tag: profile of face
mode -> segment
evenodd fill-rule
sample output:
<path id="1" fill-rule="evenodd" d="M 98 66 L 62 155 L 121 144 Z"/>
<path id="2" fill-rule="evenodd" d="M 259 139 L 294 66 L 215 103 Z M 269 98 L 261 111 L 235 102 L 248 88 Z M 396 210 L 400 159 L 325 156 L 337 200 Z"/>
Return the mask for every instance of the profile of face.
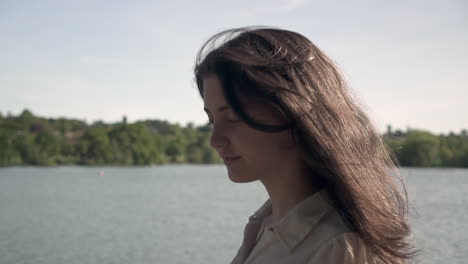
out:
<path id="1" fill-rule="evenodd" d="M 211 146 L 216 149 L 223 159 L 228 171 L 229 178 L 234 182 L 248 182 L 266 178 L 278 172 L 288 170 L 288 159 L 297 159 L 297 149 L 290 134 L 287 130 L 279 132 L 265 132 L 252 128 L 239 118 L 230 107 L 224 96 L 220 80 L 214 75 L 209 75 L 203 79 L 204 99 L 204 108 L 212 125 L 212 132 L 210 140 Z M 281 119 L 265 106 L 252 104 L 248 106 L 246 110 L 251 117 L 260 122 L 272 125 L 278 125 L 282 123 Z"/>

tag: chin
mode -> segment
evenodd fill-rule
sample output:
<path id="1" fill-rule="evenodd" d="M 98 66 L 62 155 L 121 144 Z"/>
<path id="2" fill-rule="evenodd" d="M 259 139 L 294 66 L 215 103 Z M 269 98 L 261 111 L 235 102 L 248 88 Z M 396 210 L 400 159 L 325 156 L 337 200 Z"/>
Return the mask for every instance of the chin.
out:
<path id="1" fill-rule="evenodd" d="M 248 174 L 246 174 L 231 172 L 228 168 L 228 175 L 230 180 L 235 183 L 243 183 L 252 182 L 257 180 L 257 178 L 253 177 L 249 177 Z"/>

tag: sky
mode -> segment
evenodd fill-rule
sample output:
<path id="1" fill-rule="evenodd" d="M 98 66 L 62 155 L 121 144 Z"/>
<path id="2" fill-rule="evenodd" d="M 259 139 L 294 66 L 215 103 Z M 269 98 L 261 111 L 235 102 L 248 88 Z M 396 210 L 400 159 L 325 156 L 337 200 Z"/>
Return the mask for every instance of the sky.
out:
<path id="1" fill-rule="evenodd" d="M 124 115 L 130 122 L 146 119 L 157 119 L 185 125 L 189 122 L 199 125 L 207 122 L 202 101 L 193 82 L 193 67 L 197 51 L 210 36 L 224 29 L 252 25 L 272 26 L 299 32 L 308 38 L 328 55 L 339 67 L 355 95 L 382 132 L 390 124 L 395 129 L 423 129 L 436 133 L 458 132 L 468 125 L 468 1 L 453 1 L 358 1 L 274 0 L 200 1 L 46 0 L 0 0 L 0 113 L 17 115 L 27 108 L 38 116 L 53 118 L 64 117 L 84 120 L 89 123 L 99 120 L 110 122 L 120 121 Z"/>

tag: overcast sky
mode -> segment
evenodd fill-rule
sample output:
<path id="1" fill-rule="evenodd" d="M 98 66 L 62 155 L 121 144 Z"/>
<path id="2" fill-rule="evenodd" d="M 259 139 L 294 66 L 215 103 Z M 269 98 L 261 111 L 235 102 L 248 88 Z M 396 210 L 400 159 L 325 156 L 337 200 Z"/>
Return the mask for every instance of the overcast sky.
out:
<path id="1" fill-rule="evenodd" d="M 209 36 L 224 29 L 249 25 L 268 25 L 296 31 L 309 38 L 337 63 L 351 86 L 381 130 L 389 124 L 396 128 L 419 128 L 438 133 L 457 132 L 468 127 L 468 1 L 329 1 L 286 0 L 184 1 L 46 0 L 40 1 L 0 0 L 0 112 L 4 115 L 8 112 L 16 115 L 26 108 L 38 116 L 77 118 L 92 122 L 98 120 L 109 122 L 120 120 L 126 115 L 129 121 L 144 119 L 163 119 L 171 122 L 203 124 L 207 119 L 202 109 L 203 105 L 194 85 L 192 71 L 196 52 Z"/>

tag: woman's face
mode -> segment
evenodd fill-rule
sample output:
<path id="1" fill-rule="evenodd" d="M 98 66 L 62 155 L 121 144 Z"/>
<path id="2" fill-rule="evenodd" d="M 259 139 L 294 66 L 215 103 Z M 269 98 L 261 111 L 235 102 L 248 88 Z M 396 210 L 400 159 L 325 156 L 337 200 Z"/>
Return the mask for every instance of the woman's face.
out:
<path id="1" fill-rule="evenodd" d="M 230 179 L 234 182 L 250 182 L 286 170 L 285 165 L 288 159 L 297 158 L 290 152 L 295 150 L 292 138 L 290 134 L 287 130 L 280 132 L 263 132 L 250 127 L 236 115 L 230 107 L 224 97 L 220 81 L 215 75 L 211 75 L 203 79 L 204 91 L 204 107 L 209 119 L 212 124 L 212 132 L 210 140 L 211 146 L 216 149 L 225 162 Z M 248 106 L 246 110 L 251 117 L 260 122 L 273 125 L 281 124 L 280 118 L 267 108 L 259 105 Z"/>

